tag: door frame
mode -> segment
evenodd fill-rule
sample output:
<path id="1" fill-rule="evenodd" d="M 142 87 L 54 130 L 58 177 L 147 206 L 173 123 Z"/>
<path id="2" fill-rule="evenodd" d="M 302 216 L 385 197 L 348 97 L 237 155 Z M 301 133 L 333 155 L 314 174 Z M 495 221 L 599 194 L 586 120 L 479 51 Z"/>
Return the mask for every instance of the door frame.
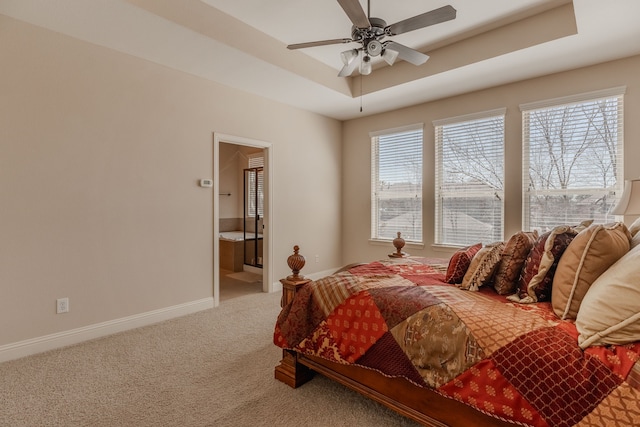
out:
<path id="1" fill-rule="evenodd" d="M 214 306 L 220 306 L 220 275 L 219 256 L 220 212 L 219 202 L 220 198 L 220 170 L 219 153 L 220 143 L 226 143 L 264 149 L 264 197 L 263 236 L 263 292 L 275 292 L 273 281 L 272 246 L 271 231 L 273 227 L 273 205 L 272 201 L 273 187 L 273 164 L 272 146 L 269 142 L 231 135 L 214 132 L 213 137 L 213 260 L 213 288 Z"/>

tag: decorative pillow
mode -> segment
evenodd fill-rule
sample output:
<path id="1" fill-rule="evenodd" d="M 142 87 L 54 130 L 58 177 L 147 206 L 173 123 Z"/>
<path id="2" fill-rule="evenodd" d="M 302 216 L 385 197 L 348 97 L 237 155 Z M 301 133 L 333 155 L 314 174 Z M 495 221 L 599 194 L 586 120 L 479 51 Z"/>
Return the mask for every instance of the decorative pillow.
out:
<path id="1" fill-rule="evenodd" d="M 482 247 L 482 243 L 477 243 L 477 244 L 466 247 L 459 250 L 454 253 L 450 260 L 445 277 L 445 281 L 452 284 L 461 283 L 463 278 L 469 267 L 472 259 L 475 255 Z"/>
<path id="2" fill-rule="evenodd" d="M 634 248 L 639 245 L 640 245 L 640 231 L 633 236 L 633 237 L 630 242 L 630 248 Z"/>
<path id="3" fill-rule="evenodd" d="M 504 246 L 504 242 L 495 242 L 480 249 L 473 258 L 467 271 L 464 276 L 460 287 L 465 290 L 478 291 L 480 287 L 490 282 L 499 263 L 500 263 Z"/>
<path id="4" fill-rule="evenodd" d="M 584 296 L 593 282 L 614 263 L 630 250 L 629 240 L 630 236 L 627 228 L 622 222 L 608 225 L 593 225 L 582 231 L 573 239 L 560 259 L 553 280 L 553 284 L 551 293 L 554 312 L 562 319 L 575 319 Z"/>
<path id="5" fill-rule="evenodd" d="M 521 231 L 513 235 L 506 244 L 502 253 L 502 259 L 497 268 L 495 273 L 493 285 L 498 294 L 502 295 L 511 294 L 516 290 L 517 284 L 522 268 L 527 257 L 538 237 L 538 231 L 528 232 Z"/>
<path id="6" fill-rule="evenodd" d="M 628 228 L 631 235 L 633 237 L 637 236 L 639 231 L 640 231 L 640 218 L 639 218 L 635 220 Z"/>
<path id="7" fill-rule="evenodd" d="M 540 236 L 534 245 L 526 259 L 519 280 L 517 293 L 507 298 L 513 301 L 523 303 L 532 303 L 551 299 L 551 290 L 553 277 L 559 260 L 565 250 L 573 239 L 579 232 L 576 227 L 568 226 L 560 226 Z"/>
<path id="8" fill-rule="evenodd" d="M 621 345 L 640 340 L 640 245 L 627 253 L 600 276 L 594 282 L 586 294 L 577 315 L 576 326 L 579 333 L 578 342 L 580 347 L 584 349 L 592 345 L 617 344 Z"/>

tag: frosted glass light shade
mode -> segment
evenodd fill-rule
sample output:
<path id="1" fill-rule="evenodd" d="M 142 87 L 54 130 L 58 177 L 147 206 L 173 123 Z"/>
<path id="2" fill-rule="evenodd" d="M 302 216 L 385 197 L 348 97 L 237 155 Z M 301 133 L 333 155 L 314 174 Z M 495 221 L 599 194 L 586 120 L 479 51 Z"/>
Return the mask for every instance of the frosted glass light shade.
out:
<path id="1" fill-rule="evenodd" d="M 372 70 L 371 60 L 369 56 L 365 55 L 362 57 L 362 61 L 360 65 L 360 73 L 363 75 L 367 75 L 371 74 Z"/>
<path id="2" fill-rule="evenodd" d="M 383 59 L 390 65 L 393 65 L 395 61 L 399 55 L 399 52 L 389 49 L 385 49 L 382 54 Z"/>
<path id="3" fill-rule="evenodd" d="M 640 178 L 635 180 L 625 180 L 624 190 L 621 198 L 617 205 L 610 211 L 611 214 L 616 215 L 640 215 Z"/>
<path id="4" fill-rule="evenodd" d="M 342 52 L 341 53 L 341 59 L 344 65 L 349 65 L 358 55 L 358 50 L 354 49 Z"/>

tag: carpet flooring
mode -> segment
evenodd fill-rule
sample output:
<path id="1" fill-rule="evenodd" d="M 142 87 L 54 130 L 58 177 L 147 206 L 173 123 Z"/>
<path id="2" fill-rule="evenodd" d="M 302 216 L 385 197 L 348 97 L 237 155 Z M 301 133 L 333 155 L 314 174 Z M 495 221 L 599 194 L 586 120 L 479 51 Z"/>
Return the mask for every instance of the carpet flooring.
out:
<path id="1" fill-rule="evenodd" d="M 219 307 L 164 322 L 32 356 L 0 364 L 0 427 L 43 426 L 284 426 L 363 426 L 417 426 L 413 422 L 321 376 L 295 390 L 275 380 L 273 370 L 282 352 L 272 344 L 273 326 L 279 310 L 280 294 L 251 293 L 224 301 Z"/>

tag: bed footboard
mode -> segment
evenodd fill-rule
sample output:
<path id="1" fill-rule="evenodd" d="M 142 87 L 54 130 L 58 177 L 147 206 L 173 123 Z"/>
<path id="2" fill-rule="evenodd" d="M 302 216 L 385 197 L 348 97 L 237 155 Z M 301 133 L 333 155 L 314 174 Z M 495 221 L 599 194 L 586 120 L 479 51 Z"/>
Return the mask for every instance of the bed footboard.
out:
<path id="1" fill-rule="evenodd" d="M 288 350 L 283 350 L 283 355 L 282 359 L 275 369 L 275 378 L 293 388 L 296 388 L 310 380 L 313 377 L 314 373 L 311 369 L 299 363 L 299 359 L 300 355 L 294 351 Z M 283 287 L 281 303 L 281 307 L 284 307 L 293 300 L 298 288 L 311 281 L 298 273 L 304 267 L 305 261 L 304 257 L 298 253 L 299 247 L 294 245 L 294 254 L 288 257 L 287 262 L 292 271 L 292 275 L 280 280 Z"/>

